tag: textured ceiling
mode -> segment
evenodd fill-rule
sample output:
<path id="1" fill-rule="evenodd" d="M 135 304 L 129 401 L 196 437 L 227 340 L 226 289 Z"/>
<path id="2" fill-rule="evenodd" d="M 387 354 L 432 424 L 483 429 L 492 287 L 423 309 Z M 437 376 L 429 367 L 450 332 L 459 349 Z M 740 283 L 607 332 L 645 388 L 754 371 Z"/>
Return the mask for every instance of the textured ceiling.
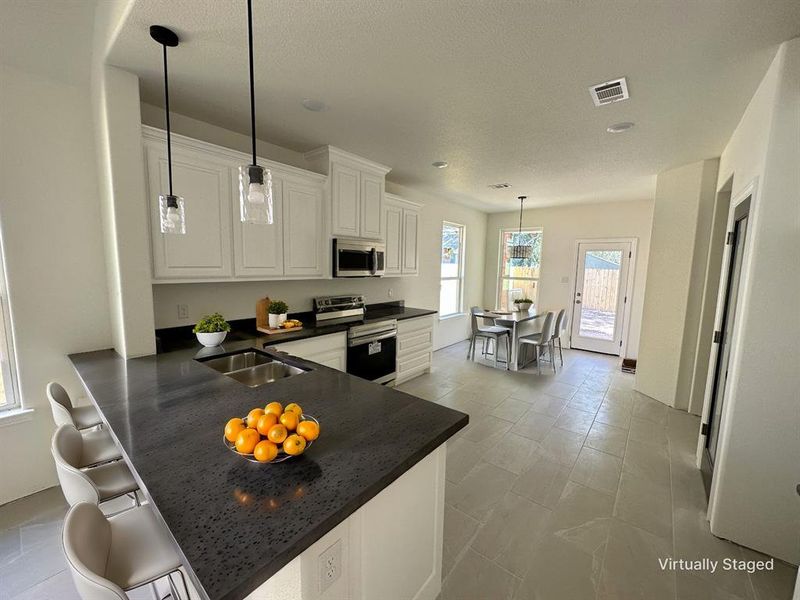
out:
<path id="1" fill-rule="evenodd" d="M 800 33 L 800 2 L 794 0 L 511 1 L 430 0 L 255 0 L 258 137 L 301 152 L 328 143 L 393 167 L 389 179 L 490 211 L 515 209 L 517 194 L 529 195 L 529 206 L 653 197 L 655 174 L 667 168 L 719 155 L 780 43 Z M 108 60 L 141 76 L 143 101 L 163 106 L 160 49 L 147 35 L 150 23 L 171 26 L 182 36 L 182 44 L 170 53 L 171 99 L 174 111 L 244 133 L 249 132 L 245 0 L 137 0 Z M 631 100 L 594 108 L 587 87 L 620 76 L 627 76 Z M 306 97 L 324 100 L 330 110 L 313 114 L 299 104 Z M 606 134 L 606 126 L 621 121 L 634 121 L 637 127 L 624 134 Z M 507 181 L 514 187 L 496 192 L 487 185 Z M 430 165 L 434 160 L 448 160 L 450 167 L 439 171 Z"/>

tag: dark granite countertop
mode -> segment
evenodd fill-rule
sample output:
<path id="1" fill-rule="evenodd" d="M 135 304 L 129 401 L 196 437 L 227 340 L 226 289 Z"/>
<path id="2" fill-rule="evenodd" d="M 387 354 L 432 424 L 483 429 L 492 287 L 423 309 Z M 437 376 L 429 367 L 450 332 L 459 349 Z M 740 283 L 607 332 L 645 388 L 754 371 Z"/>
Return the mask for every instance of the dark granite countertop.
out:
<path id="1" fill-rule="evenodd" d="M 298 340 L 345 331 L 354 324 L 375 322 L 392 319 L 401 320 L 436 314 L 436 310 L 406 307 L 402 301 L 368 305 L 364 320 L 339 323 L 331 322 L 316 326 L 313 312 L 291 313 L 289 318 L 295 318 L 303 322 L 303 329 L 269 335 L 257 332 L 255 318 L 230 321 L 232 329 L 226 338 L 225 347 L 234 342 L 250 342 L 261 347 L 278 343 Z M 192 326 L 184 326 L 157 330 L 156 334 L 158 341 L 159 353 L 202 348 L 192 332 Z"/>
<path id="2" fill-rule="evenodd" d="M 185 350 L 127 360 L 108 350 L 70 355 L 73 365 L 118 443 L 160 520 L 167 526 L 179 547 L 194 583 L 212 599 L 241 600 L 468 423 L 467 414 L 319 365 L 281 355 L 285 361 L 314 370 L 253 389 L 239 383 L 198 362 L 194 359 L 254 347 L 253 339 L 226 343 L 224 349 Z M 225 421 L 273 401 L 300 403 L 304 411 L 317 417 L 322 425 L 320 438 L 303 456 L 275 465 L 252 464 L 226 450 L 221 438 Z"/>

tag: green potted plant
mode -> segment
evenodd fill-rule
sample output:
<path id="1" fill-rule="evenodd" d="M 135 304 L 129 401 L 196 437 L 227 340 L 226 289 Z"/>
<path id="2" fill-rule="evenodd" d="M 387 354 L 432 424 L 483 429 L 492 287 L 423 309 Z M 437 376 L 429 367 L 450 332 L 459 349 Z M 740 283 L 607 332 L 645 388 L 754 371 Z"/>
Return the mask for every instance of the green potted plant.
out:
<path id="1" fill-rule="evenodd" d="M 514 300 L 514 304 L 519 312 L 527 312 L 530 308 L 534 302 L 529 298 L 522 297 L 524 298 L 518 298 Z"/>
<path id="2" fill-rule="evenodd" d="M 220 345 L 224 340 L 228 332 L 231 328 L 220 313 L 214 313 L 205 316 L 196 324 L 193 330 L 199 342 L 206 347 L 212 347 Z"/>
<path id="3" fill-rule="evenodd" d="M 269 327 L 273 329 L 280 327 L 282 323 L 286 321 L 287 316 L 288 306 L 284 301 L 278 300 L 270 302 L 269 311 Z"/>

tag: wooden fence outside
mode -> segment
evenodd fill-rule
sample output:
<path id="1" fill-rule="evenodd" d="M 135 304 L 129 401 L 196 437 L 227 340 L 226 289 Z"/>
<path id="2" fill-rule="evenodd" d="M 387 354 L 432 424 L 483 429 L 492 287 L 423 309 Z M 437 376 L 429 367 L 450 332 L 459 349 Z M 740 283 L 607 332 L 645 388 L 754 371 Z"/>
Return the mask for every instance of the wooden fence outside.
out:
<path id="1" fill-rule="evenodd" d="M 616 310 L 618 296 L 620 269 L 585 269 L 584 276 L 582 302 L 584 308 L 612 312 Z"/>

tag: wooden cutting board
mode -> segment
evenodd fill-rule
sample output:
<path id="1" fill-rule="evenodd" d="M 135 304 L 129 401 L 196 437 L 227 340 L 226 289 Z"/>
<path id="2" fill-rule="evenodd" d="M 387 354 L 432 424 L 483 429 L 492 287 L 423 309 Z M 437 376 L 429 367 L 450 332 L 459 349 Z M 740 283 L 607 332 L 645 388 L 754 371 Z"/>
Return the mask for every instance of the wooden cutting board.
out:
<path id="1" fill-rule="evenodd" d="M 256 304 L 256 314 L 257 328 L 260 332 L 269 329 L 269 306 L 271 301 L 269 297 L 264 297 L 266 298 L 259 299 Z"/>

